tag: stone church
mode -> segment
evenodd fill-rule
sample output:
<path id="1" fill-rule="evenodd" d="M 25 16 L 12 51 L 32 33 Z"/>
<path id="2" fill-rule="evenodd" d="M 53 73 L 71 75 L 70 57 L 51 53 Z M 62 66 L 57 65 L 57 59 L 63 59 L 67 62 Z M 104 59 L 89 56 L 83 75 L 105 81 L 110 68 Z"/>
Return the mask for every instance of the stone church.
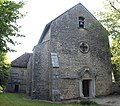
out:
<path id="1" fill-rule="evenodd" d="M 110 50 L 108 36 L 109 33 L 106 30 L 88 10 L 80 3 L 65 12 L 47 24 L 42 34 L 38 43 L 33 50 L 33 55 L 30 56 L 27 66 L 26 85 L 26 93 L 34 99 L 41 99 L 46 100 L 59 101 L 80 98 L 92 98 L 103 95 L 107 95 L 111 93 L 112 79 L 112 72 L 110 56 Z"/>

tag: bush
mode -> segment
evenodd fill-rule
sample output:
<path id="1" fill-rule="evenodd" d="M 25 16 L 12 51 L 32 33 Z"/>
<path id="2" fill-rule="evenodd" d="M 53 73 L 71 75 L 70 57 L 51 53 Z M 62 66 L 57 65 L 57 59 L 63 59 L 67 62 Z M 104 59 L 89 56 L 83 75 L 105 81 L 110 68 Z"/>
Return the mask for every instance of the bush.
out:
<path id="1" fill-rule="evenodd" d="M 114 94 L 119 95 L 120 95 L 120 90 L 113 90 L 111 94 L 112 95 L 116 95 Z"/>
<path id="2" fill-rule="evenodd" d="M 81 101 L 80 104 L 83 105 L 88 105 L 95 106 L 93 105 L 98 106 L 99 106 L 96 102 L 87 100 L 83 100 L 85 101 Z"/>
<path id="3" fill-rule="evenodd" d="M 3 89 L 0 85 L 0 93 L 3 92 Z"/>

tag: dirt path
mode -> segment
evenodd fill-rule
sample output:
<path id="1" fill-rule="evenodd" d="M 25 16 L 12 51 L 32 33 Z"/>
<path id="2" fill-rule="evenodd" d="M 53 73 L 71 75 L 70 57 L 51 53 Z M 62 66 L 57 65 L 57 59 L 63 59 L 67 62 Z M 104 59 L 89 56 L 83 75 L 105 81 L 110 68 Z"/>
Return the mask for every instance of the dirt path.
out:
<path id="1" fill-rule="evenodd" d="M 111 96 L 102 97 L 93 99 L 89 99 L 96 102 L 99 104 L 110 106 L 120 106 L 120 95 L 109 95 Z"/>

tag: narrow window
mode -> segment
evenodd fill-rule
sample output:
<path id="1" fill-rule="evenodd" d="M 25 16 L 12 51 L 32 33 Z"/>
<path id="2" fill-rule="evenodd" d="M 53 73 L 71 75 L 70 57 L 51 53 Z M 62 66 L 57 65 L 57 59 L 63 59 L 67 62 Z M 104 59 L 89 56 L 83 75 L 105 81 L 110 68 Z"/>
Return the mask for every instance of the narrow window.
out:
<path id="1" fill-rule="evenodd" d="M 86 18 L 82 17 L 79 17 L 79 28 L 84 28 L 84 19 Z"/>

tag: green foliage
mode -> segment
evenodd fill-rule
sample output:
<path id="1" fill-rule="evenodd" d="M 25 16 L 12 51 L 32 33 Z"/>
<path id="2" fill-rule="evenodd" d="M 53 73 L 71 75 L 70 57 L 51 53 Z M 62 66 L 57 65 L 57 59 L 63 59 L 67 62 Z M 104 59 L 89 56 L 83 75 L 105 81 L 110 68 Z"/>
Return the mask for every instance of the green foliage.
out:
<path id="1" fill-rule="evenodd" d="M 0 0 L 0 3 L 3 3 L 7 0 Z"/>
<path id="2" fill-rule="evenodd" d="M 80 104 L 87 106 L 99 106 L 96 102 L 87 100 L 83 100 L 85 101 L 81 101 Z"/>
<path id="3" fill-rule="evenodd" d="M 117 37 L 116 39 L 113 39 L 112 42 L 111 53 L 112 51 L 112 56 L 111 60 L 112 58 L 112 65 L 113 63 L 112 67 L 113 65 L 113 70 L 114 76 L 116 81 L 120 81 L 120 47 L 119 38 L 117 41 Z"/>
<path id="4" fill-rule="evenodd" d="M 18 42 L 14 40 L 13 39 L 17 37 L 24 37 L 24 35 L 20 34 L 20 30 L 19 32 L 20 27 L 17 23 L 17 20 L 23 18 L 24 16 L 20 11 L 21 7 L 22 8 L 24 4 L 25 3 L 21 1 L 21 2 L 16 3 L 15 1 L 5 0 L 0 0 L 0 86 L 4 86 L 7 81 L 8 77 L 8 73 L 7 70 L 9 66 L 9 64 L 5 61 L 7 61 L 6 54 L 9 51 L 14 51 L 13 49 L 8 46 L 9 45 L 11 44 L 14 45 L 18 44 Z"/>
<path id="5" fill-rule="evenodd" d="M 104 7 L 105 7 L 105 9 L 97 14 L 101 22 L 106 28 L 109 32 L 112 39 L 111 52 L 112 56 L 111 60 L 112 60 L 113 71 L 115 78 L 116 81 L 120 81 L 120 3 L 116 0 L 107 0 L 107 2 Z"/>
<path id="6" fill-rule="evenodd" d="M 3 89 L 0 85 L 0 93 L 4 92 L 3 91 Z"/>
<path id="7" fill-rule="evenodd" d="M 120 95 L 120 88 L 119 90 L 113 89 L 111 95 Z"/>
<path id="8" fill-rule="evenodd" d="M 0 86 L 2 86 L 3 87 L 6 83 L 8 79 L 9 75 L 8 76 L 8 71 L 7 71 L 9 67 L 10 64 L 7 62 L 7 57 L 5 53 L 0 52 Z"/>
<path id="9" fill-rule="evenodd" d="M 10 51 L 14 51 L 7 45 L 10 44 L 15 45 L 18 43 L 12 39 L 15 37 L 22 37 L 25 35 L 22 35 L 18 32 L 20 32 L 19 30 L 20 26 L 17 24 L 17 20 L 24 17 L 24 16 L 22 13 L 21 14 L 19 9 L 23 7 L 24 3 L 22 2 L 17 3 L 14 1 L 4 0 L 4 1 L 2 0 L 2 2 L 0 2 L 0 51 L 5 52 Z"/>

